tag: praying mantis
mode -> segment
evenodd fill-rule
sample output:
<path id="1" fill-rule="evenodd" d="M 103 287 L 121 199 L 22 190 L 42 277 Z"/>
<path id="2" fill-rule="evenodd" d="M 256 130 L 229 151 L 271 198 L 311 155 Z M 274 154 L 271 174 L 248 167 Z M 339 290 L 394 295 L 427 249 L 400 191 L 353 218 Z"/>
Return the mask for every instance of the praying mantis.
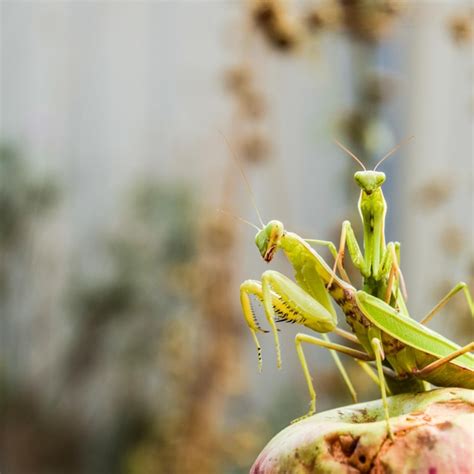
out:
<path id="1" fill-rule="evenodd" d="M 316 396 L 302 347 L 303 342 L 320 346 L 343 353 L 363 362 L 374 361 L 377 369 L 377 381 L 380 387 L 388 430 L 391 436 L 387 395 L 384 379 L 385 372 L 399 380 L 424 380 L 435 385 L 474 388 L 474 357 L 469 353 L 474 347 L 473 342 L 462 348 L 424 326 L 453 295 L 463 288 L 470 308 L 474 314 L 472 299 L 466 285 L 461 282 L 438 303 L 419 324 L 410 318 L 396 280 L 401 274 L 398 267 L 399 245 L 390 243 L 385 247 L 384 224 L 386 205 L 380 187 L 386 177 L 383 173 L 365 170 L 356 174 L 356 181 L 362 189 L 359 207 L 364 224 L 364 247 L 366 253 L 363 257 L 349 223 L 344 222 L 339 252 L 335 252 L 333 244 L 326 241 L 306 241 L 294 233 L 287 232 L 280 221 L 271 221 L 265 226 L 257 210 L 263 228 L 257 228 L 256 243 L 263 259 L 269 263 L 278 250 L 282 250 L 294 268 L 296 283 L 282 274 L 271 270 L 263 273 L 261 281 L 248 280 L 241 284 L 240 296 L 244 315 L 255 342 L 261 368 L 261 351 L 256 332 L 262 331 L 256 319 L 250 303 L 251 294 L 263 303 L 266 318 L 273 333 L 277 355 L 277 365 L 282 364 L 275 321 L 293 321 L 320 333 L 333 331 L 348 340 L 359 343 L 362 351 L 331 342 L 326 338 L 297 334 L 295 340 L 296 348 L 311 398 L 309 416 L 316 411 Z M 349 282 L 342 264 L 346 240 L 352 260 L 364 278 L 364 291 L 357 291 Z M 337 328 L 337 320 L 330 297 L 341 307 L 356 336 Z M 330 268 L 308 242 L 327 245 L 335 257 L 334 269 Z M 335 274 L 338 267 L 343 280 Z M 275 320 L 275 312 L 280 318 Z"/>
<path id="2" fill-rule="evenodd" d="M 385 221 L 387 206 L 382 190 L 382 186 L 386 179 L 385 174 L 376 170 L 382 163 L 404 144 L 414 138 L 410 137 L 391 149 L 377 164 L 373 170 L 367 170 L 361 161 L 349 150 L 343 145 L 336 141 L 337 145 L 350 155 L 364 170 L 355 173 L 354 178 L 361 190 L 358 205 L 358 209 L 363 223 L 363 244 L 365 255 L 362 254 L 350 222 L 343 221 L 338 254 L 333 265 L 333 273 L 338 268 L 345 281 L 350 283 L 343 268 L 344 256 L 344 251 L 347 244 L 351 260 L 363 277 L 363 290 L 368 293 L 381 299 L 409 317 L 405 301 L 406 297 L 406 286 L 399 266 L 400 256 L 400 242 L 385 242 Z M 421 322 L 426 323 L 457 293 L 463 289 L 471 313 L 474 317 L 474 305 L 466 283 L 460 281 L 429 313 Z M 418 380 L 414 379 L 397 382 L 389 377 L 387 380 L 392 392 L 415 391 L 420 391 L 424 389 L 424 385 Z M 368 351 L 367 329 L 355 323 L 351 327 L 360 342 Z"/>

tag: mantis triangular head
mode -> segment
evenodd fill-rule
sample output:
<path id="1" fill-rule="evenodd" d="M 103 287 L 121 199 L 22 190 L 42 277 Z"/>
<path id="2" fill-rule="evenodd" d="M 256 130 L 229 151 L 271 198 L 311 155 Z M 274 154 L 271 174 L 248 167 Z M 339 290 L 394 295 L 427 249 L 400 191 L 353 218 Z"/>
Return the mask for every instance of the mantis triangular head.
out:
<path id="1" fill-rule="evenodd" d="M 354 179 L 359 186 L 365 193 L 370 195 L 374 191 L 382 185 L 385 181 L 386 177 L 384 173 L 382 172 L 367 170 L 362 171 L 355 172 Z"/>
<path id="2" fill-rule="evenodd" d="M 284 232 L 284 227 L 281 222 L 276 220 L 272 220 L 257 233 L 255 239 L 256 244 L 259 250 L 262 257 L 266 262 L 270 262 L 274 255 L 277 250 Z"/>

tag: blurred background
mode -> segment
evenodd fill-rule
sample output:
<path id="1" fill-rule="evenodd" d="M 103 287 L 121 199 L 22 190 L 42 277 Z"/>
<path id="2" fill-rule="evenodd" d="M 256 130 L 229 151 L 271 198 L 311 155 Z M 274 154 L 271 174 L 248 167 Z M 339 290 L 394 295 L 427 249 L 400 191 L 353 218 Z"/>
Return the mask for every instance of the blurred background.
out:
<path id="1" fill-rule="evenodd" d="M 239 282 L 260 276 L 267 268 L 254 245 L 254 230 L 217 209 L 257 222 L 250 196 L 222 133 L 245 170 L 264 220 L 278 219 L 303 237 L 338 241 L 342 221 L 350 218 L 361 241 L 354 173 L 358 166 L 332 142 L 337 137 L 370 167 L 400 140 L 413 134 L 416 138 L 386 162 L 387 238 L 402 241 L 402 268 L 407 281 L 410 313 L 418 320 L 460 279 L 474 286 L 473 157 L 473 13 L 470 2 L 397 2 L 388 0 L 132 2 L 100 1 L 11 2 L 1 1 L 0 268 L 0 471 L 5 474 L 94 473 L 245 473 L 268 440 L 293 419 L 307 412 L 309 398 L 292 340 L 300 328 L 280 323 L 284 367 L 277 371 L 271 335 L 263 335 L 263 373 L 258 375 L 255 348 L 239 307 Z M 321 411 L 352 402 L 331 360 L 323 349 L 306 347 Z M 462 345 L 473 337 L 466 301 L 459 294 L 430 325 Z M 379 397 L 378 392 L 350 359 L 344 358 L 362 401 Z M 280 254 L 270 266 L 292 276 L 292 270 Z"/>

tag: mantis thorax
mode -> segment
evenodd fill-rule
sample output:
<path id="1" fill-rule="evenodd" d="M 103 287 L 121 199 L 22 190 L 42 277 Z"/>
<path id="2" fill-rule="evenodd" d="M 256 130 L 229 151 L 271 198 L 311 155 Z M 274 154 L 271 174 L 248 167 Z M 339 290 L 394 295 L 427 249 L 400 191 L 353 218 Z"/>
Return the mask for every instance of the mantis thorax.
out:
<path id="1" fill-rule="evenodd" d="M 386 211 L 387 207 L 385 199 L 381 188 L 378 188 L 369 194 L 367 194 L 362 188 L 359 203 L 359 207 L 361 215 L 363 220 L 366 221 L 370 220 L 375 214 L 381 214 L 384 218 Z"/>

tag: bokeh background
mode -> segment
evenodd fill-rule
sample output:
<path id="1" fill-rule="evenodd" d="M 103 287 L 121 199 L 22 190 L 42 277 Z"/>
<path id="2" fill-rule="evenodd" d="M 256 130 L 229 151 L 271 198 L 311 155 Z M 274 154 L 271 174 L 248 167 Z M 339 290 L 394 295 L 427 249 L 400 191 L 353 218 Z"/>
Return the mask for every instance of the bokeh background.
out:
<path id="1" fill-rule="evenodd" d="M 405 136 L 416 137 L 386 162 L 387 238 L 402 241 L 402 266 L 408 287 L 410 311 L 418 320 L 460 279 L 474 286 L 473 157 L 473 13 L 469 2 L 408 2 L 356 0 L 294 1 L 100 1 L 1 1 L 0 274 L 0 471 L 5 474 L 102 473 L 244 473 L 271 436 L 307 410 L 308 394 L 294 349 L 295 326 L 280 325 L 284 368 L 277 370 L 271 336 L 262 336 L 264 371 L 258 374 L 254 347 L 239 307 L 239 283 L 268 269 L 254 245 L 254 230 L 218 209 L 257 221 L 249 194 L 223 134 L 249 179 L 263 219 L 276 218 L 304 237 L 338 241 L 342 220 L 351 219 L 360 238 L 357 189 L 352 177 L 358 166 L 333 143 L 333 137 L 348 145 L 369 167 Z M 350 398 L 325 350 L 307 347 L 321 411 L 350 403 Z M 473 338 L 465 299 L 459 294 L 430 326 L 462 344 Z M 344 359 L 362 400 L 378 397 L 377 391 L 351 360 Z M 270 267 L 293 274 L 282 255 Z"/>

